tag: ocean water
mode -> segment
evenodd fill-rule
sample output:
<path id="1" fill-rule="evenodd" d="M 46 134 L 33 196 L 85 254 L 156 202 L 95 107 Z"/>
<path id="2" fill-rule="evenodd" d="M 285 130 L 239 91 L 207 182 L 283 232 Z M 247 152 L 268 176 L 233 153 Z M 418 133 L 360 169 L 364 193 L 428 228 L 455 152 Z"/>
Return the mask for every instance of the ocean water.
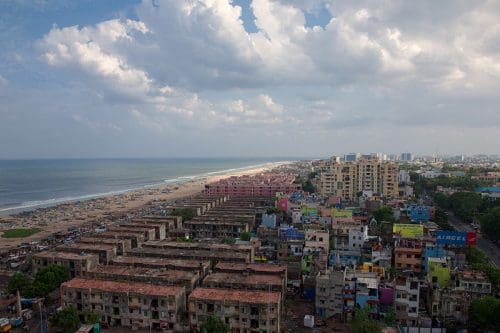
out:
<path id="1" fill-rule="evenodd" d="M 91 198 L 171 183 L 180 183 L 212 175 L 223 174 L 284 161 L 283 159 L 244 159 L 186 158 L 184 159 L 57 159 L 35 160 L 0 160 L 0 215 L 6 215 L 21 211 L 31 210 L 36 208 L 49 206 L 64 202 Z"/>

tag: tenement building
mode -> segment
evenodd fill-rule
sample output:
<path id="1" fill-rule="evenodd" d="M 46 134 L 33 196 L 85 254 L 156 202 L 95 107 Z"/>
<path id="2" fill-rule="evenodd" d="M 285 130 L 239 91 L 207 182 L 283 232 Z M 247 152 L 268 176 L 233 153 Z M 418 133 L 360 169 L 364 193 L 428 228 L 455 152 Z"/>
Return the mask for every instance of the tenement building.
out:
<path id="1" fill-rule="evenodd" d="M 191 330 L 199 331 L 200 327 L 210 315 L 214 314 L 226 322 L 229 326 L 231 332 L 248 333 L 268 332 L 272 333 L 276 333 L 280 332 L 281 302 L 281 293 L 270 291 L 240 290 L 205 288 L 197 288 L 189 295 L 188 302 L 189 321 Z"/>
<path id="2" fill-rule="evenodd" d="M 155 330 L 160 329 L 164 330 L 173 329 L 175 324 L 180 322 L 186 306 L 186 292 L 184 287 L 176 286 L 162 286 L 136 282 L 122 282 L 102 280 L 76 278 L 61 284 L 61 303 L 63 307 L 72 306 L 76 307 L 79 312 L 90 311 L 97 314 L 101 317 L 101 322 L 111 326 L 120 326 L 129 327 L 134 330 L 151 326 Z"/>

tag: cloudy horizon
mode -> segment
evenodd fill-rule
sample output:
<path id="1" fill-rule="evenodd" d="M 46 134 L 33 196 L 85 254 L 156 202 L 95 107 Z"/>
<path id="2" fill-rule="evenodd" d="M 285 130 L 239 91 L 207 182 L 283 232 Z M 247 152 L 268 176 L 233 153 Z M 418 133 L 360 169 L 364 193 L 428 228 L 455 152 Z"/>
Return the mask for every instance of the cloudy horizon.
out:
<path id="1" fill-rule="evenodd" d="M 412 152 L 416 154 L 499 154 L 500 112 L 500 1 L 389 1 L 359 0 L 346 2 L 325 0 L 132 0 L 122 1 L 8 0 L 0 3 L 0 158 L 94 157 L 281 156 L 317 157 L 350 152 Z"/>

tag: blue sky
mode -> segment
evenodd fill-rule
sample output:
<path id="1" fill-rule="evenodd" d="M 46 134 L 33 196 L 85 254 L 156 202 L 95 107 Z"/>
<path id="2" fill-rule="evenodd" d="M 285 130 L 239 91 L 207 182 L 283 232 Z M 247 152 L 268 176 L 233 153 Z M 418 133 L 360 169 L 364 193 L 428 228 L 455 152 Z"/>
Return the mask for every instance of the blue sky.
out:
<path id="1" fill-rule="evenodd" d="M 500 128 L 500 47 L 500 4 L 495 1 L 422 1 L 416 2 L 360 0 L 346 2 L 329 0 L 157 0 L 153 1 L 95 0 L 4 0 L 0 5 L 0 158 L 77 157 L 209 156 L 319 156 L 352 151 L 370 152 L 461 153 L 499 153 L 497 139 Z"/>

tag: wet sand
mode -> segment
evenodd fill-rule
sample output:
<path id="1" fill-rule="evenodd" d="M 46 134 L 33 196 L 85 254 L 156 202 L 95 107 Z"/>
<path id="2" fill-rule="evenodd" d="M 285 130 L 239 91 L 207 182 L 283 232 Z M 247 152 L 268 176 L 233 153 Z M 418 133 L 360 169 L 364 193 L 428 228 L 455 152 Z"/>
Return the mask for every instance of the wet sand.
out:
<path id="1" fill-rule="evenodd" d="M 161 185 L 157 187 L 130 191 L 125 193 L 86 200 L 60 204 L 52 207 L 39 209 L 25 214 L 17 214 L 9 216 L 0 217 L 0 235 L 3 230 L 14 228 L 40 228 L 41 231 L 29 237 L 21 238 L 0 238 L 0 250 L 17 246 L 21 243 L 45 239 L 50 234 L 67 231 L 69 226 L 79 227 L 112 220 L 114 216 L 124 215 L 140 209 L 152 201 L 171 201 L 200 193 L 204 188 L 206 184 L 233 176 L 252 175 L 269 171 L 281 164 L 277 163 L 269 166 L 235 172 L 222 175 L 215 175 L 179 184 Z"/>

